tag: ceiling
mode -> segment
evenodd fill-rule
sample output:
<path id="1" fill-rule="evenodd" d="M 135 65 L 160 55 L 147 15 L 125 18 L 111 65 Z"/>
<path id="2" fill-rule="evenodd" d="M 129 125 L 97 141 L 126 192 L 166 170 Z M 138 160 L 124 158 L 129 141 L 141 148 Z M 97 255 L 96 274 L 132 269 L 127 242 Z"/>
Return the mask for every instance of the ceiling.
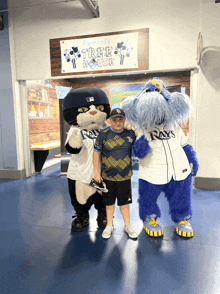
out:
<path id="1" fill-rule="evenodd" d="M 89 14 L 91 18 L 98 18 L 99 16 L 99 9 L 98 2 L 95 0 L 9 0 L 8 3 L 8 8 L 7 5 L 7 0 L 1 0 L 0 8 L 0 12 L 12 11 L 16 10 L 25 9 L 36 6 L 42 6 L 55 5 L 59 3 L 76 2 L 81 2 L 82 5 Z"/>

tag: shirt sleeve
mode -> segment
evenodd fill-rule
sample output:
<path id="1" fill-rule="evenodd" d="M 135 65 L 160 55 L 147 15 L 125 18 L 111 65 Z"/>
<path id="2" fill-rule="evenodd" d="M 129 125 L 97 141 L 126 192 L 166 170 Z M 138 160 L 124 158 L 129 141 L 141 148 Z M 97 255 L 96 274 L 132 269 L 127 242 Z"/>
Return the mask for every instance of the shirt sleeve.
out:
<path id="1" fill-rule="evenodd" d="M 65 142 L 65 146 L 67 144 L 69 140 L 71 135 L 72 135 L 74 129 L 75 129 L 77 128 L 73 126 L 72 125 L 67 133 L 67 137 Z"/>
<path id="2" fill-rule="evenodd" d="M 189 145 L 188 139 L 185 135 L 181 127 L 179 127 L 177 131 L 177 136 L 180 142 L 180 145 L 183 147 L 187 145 L 188 143 Z"/>
<path id="3" fill-rule="evenodd" d="M 94 147 L 94 151 L 98 152 L 102 152 L 103 150 L 103 139 L 102 132 L 99 132 L 101 133 L 97 136 Z"/>
<path id="4" fill-rule="evenodd" d="M 132 141 L 133 139 L 132 145 L 135 143 L 136 139 L 136 135 L 134 131 L 132 129 Z"/>

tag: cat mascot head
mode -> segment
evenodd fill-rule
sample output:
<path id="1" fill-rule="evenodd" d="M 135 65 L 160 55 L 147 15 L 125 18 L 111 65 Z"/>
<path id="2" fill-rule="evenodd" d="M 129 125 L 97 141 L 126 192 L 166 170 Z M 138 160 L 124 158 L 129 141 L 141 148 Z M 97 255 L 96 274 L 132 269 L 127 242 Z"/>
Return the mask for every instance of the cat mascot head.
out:
<path id="1" fill-rule="evenodd" d="M 139 129 L 151 128 L 155 126 L 164 123 L 168 127 L 174 127 L 183 123 L 186 123 L 189 117 L 190 113 L 190 104 L 189 97 L 186 95 L 178 92 L 170 93 L 163 82 L 157 78 L 152 78 L 154 79 L 148 81 L 142 91 L 136 96 L 132 96 L 128 97 L 122 102 L 121 107 L 125 112 L 127 118 L 132 124 L 137 125 Z"/>
<path id="2" fill-rule="evenodd" d="M 95 130 L 100 128 L 100 124 L 101 126 L 109 116 L 110 112 L 110 106 L 108 98 L 104 91 L 98 88 L 94 87 L 84 87 L 75 89 L 68 93 L 64 100 L 63 105 L 63 115 L 66 122 L 70 125 L 74 125 L 86 130 Z"/>

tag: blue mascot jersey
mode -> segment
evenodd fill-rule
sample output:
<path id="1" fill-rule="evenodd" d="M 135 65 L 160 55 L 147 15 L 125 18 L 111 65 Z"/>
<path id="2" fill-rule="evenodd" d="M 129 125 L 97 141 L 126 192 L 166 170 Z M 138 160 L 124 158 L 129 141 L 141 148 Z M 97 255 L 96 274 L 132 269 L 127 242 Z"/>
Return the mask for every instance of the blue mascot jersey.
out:
<path id="1" fill-rule="evenodd" d="M 134 143 L 136 138 L 135 134 L 133 130 L 127 130 L 125 129 L 121 132 L 113 131 L 111 127 L 109 127 L 101 132 L 98 136 L 95 143 L 94 150 L 98 152 L 102 152 L 102 178 L 107 180 L 114 181 L 124 181 L 130 179 L 133 174 L 132 169 L 131 158 L 132 146 Z"/>
<path id="2" fill-rule="evenodd" d="M 188 140 L 183 131 L 180 127 L 168 129 L 165 125 L 161 124 L 160 126 L 156 126 L 150 131 L 145 128 L 144 133 L 139 133 L 138 138 L 144 134 L 145 138 L 148 140 L 151 150 L 144 158 L 139 159 L 139 172 L 138 177 L 153 184 L 162 185 L 170 182 L 172 178 L 176 181 L 181 181 L 187 178 L 191 171 L 188 159 L 183 149 L 183 147 L 188 144 Z"/>

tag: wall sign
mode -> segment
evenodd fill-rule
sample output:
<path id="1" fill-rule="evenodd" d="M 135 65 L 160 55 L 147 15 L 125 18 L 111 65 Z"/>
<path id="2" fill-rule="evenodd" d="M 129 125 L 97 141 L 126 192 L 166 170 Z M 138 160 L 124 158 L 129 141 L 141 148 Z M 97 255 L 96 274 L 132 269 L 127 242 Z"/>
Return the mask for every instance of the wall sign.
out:
<path id="1" fill-rule="evenodd" d="M 62 73 L 69 73 L 90 71 L 104 70 L 115 69 L 134 68 L 138 68 L 138 33 L 130 33 L 128 34 L 112 35 L 108 36 L 88 38 L 83 39 L 63 40 L 60 41 L 61 55 L 61 69 Z"/>
<path id="2" fill-rule="evenodd" d="M 117 32 L 105 34 L 101 34 L 64 38 L 50 40 L 51 66 L 51 76 L 73 75 L 114 72 L 145 70 L 149 69 L 149 29 L 140 29 L 138 30 L 134 30 Z"/>

